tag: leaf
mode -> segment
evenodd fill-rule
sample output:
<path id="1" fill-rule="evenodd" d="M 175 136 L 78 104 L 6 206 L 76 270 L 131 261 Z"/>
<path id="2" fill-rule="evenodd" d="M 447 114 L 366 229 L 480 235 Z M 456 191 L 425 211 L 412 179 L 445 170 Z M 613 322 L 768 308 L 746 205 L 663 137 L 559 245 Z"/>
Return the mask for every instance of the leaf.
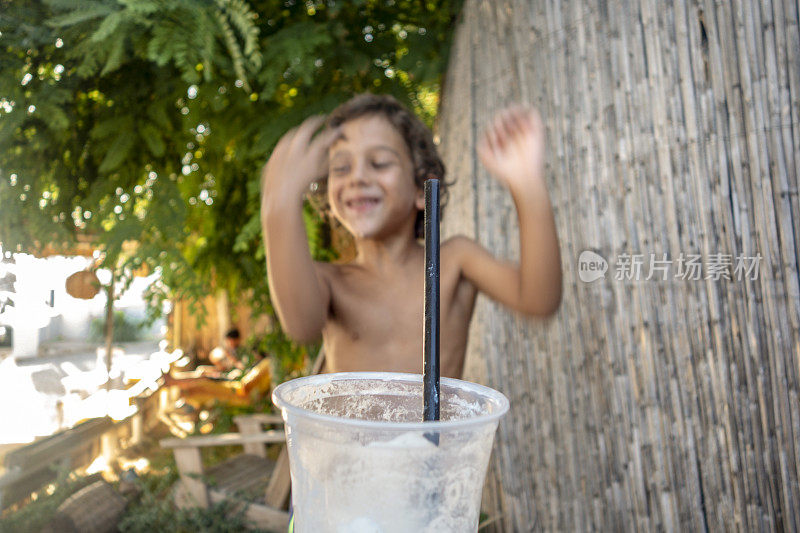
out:
<path id="1" fill-rule="evenodd" d="M 26 117 L 25 111 L 18 108 L 15 108 L 12 112 L 0 116 L 0 143 L 7 142 L 15 137 L 17 128 L 25 121 Z"/>
<path id="2" fill-rule="evenodd" d="M 242 0 L 218 0 L 218 4 L 224 7 L 225 12 L 233 25 L 237 28 L 245 43 L 243 54 L 251 60 L 256 67 L 260 65 L 261 58 L 258 52 L 258 45 L 259 31 L 258 27 L 254 22 L 256 15 L 250 9 L 247 3 Z"/>
<path id="3" fill-rule="evenodd" d="M 261 232 L 261 219 L 259 215 L 253 215 L 243 226 L 234 243 L 233 251 L 238 252 L 246 252 L 249 250 L 251 242 L 259 237 Z"/>
<path id="4" fill-rule="evenodd" d="M 125 40 L 121 38 L 118 38 L 112 41 L 111 45 L 105 65 L 100 74 L 102 76 L 114 71 L 122 65 L 124 57 L 125 47 Z"/>
<path id="5" fill-rule="evenodd" d="M 96 121 L 94 126 L 90 131 L 91 138 L 96 139 L 102 139 L 110 137 L 111 135 L 119 132 L 120 128 L 120 120 L 115 117 L 108 119 Z"/>
<path id="6" fill-rule="evenodd" d="M 124 5 L 127 11 L 129 11 L 133 14 L 138 15 L 158 14 L 164 7 L 163 3 L 158 1 L 138 0 L 118 0 L 120 4 Z M 179 2 L 173 2 L 173 4 L 179 4 Z"/>
<path id="7" fill-rule="evenodd" d="M 88 2 L 85 0 L 44 0 L 44 3 L 49 6 L 55 10 L 63 10 L 61 11 L 74 10 L 82 7 L 86 7 L 87 3 L 91 3 L 91 0 Z"/>
<path id="8" fill-rule="evenodd" d="M 102 42 L 114 33 L 114 32 L 122 22 L 124 17 L 124 12 L 121 11 L 117 11 L 105 17 L 96 31 L 91 35 L 90 40 L 97 43 Z"/>
<path id="9" fill-rule="evenodd" d="M 107 173 L 117 168 L 123 162 L 133 146 L 136 138 L 130 131 L 123 130 L 117 137 L 107 152 L 103 160 L 98 169 L 100 173 Z"/>
<path id="10" fill-rule="evenodd" d="M 39 113 L 44 119 L 49 127 L 55 130 L 66 130 L 69 126 L 69 119 L 61 107 L 48 103 L 40 103 L 37 109 Z"/>
<path id="11" fill-rule="evenodd" d="M 140 135 L 145 142 L 151 154 L 155 157 L 161 157 L 164 155 L 166 146 L 158 130 L 152 125 L 146 124 L 140 128 Z"/>
<path id="12" fill-rule="evenodd" d="M 247 92 L 251 92 L 244 66 L 241 50 L 237 41 L 234 33 L 228 21 L 222 13 L 217 13 L 217 19 L 225 42 L 232 60 L 235 73 L 240 80 L 242 80 L 244 87 Z"/>
<path id="13" fill-rule="evenodd" d="M 156 100 L 147 106 L 146 116 L 156 124 L 159 127 L 163 130 L 171 130 L 172 126 L 165 108 L 165 102 Z"/>
<path id="14" fill-rule="evenodd" d="M 91 7 L 79 8 L 67 14 L 48 19 L 45 24 L 51 27 L 66 27 L 74 25 L 78 23 L 94 19 L 114 13 L 117 10 L 112 6 L 100 4 L 95 4 Z"/>

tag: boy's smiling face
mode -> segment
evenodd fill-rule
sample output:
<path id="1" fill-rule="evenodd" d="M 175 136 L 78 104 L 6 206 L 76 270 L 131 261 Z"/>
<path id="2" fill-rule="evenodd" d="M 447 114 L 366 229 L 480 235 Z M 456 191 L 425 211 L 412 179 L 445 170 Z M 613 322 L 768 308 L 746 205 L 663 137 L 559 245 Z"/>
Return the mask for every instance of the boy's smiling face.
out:
<path id="1" fill-rule="evenodd" d="M 398 231 L 405 231 L 407 225 L 413 235 L 414 222 L 418 210 L 424 209 L 424 193 L 415 185 L 413 164 L 405 140 L 390 122 L 382 115 L 368 115 L 347 121 L 341 125 L 341 136 L 331 147 L 329 152 L 328 199 L 334 216 L 357 238 L 381 238 Z"/>

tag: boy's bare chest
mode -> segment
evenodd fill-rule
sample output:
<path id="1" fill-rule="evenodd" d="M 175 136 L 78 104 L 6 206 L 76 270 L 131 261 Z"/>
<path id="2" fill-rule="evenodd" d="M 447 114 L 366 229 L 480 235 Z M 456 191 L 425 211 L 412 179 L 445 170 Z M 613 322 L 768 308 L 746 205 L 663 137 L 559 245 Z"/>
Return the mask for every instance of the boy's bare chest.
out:
<path id="1" fill-rule="evenodd" d="M 353 340 L 365 340 L 371 338 L 382 338 L 389 342 L 396 341 L 402 338 L 401 332 L 406 333 L 422 327 L 423 313 L 423 280 L 421 275 L 411 279 L 391 283 L 366 276 L 349 276 L 340 280 L 332 286 L 330 319 L 345 333 L 351 336 Z"/>
<path id="2" fill-rule="evenodd" d="M 424 282 L 422 268 L 419 273 L 402 280 L 395 279 L 390 282 L 356 274 L 338 276 L 331 284 L 331 307 L 324 334 L 327 355 L 333 371 L 385 370 L 391 371 L 420 372 L 423 328 Z M 474 291 L 465 291 L 464 281 L 459 279 L 459 272 L 442 267 L 440 284 L 442 369 L 448 368 L 446 375 L 454 375 L 460 372 L 466 342 L 467 330 L 474 300 Z"/>

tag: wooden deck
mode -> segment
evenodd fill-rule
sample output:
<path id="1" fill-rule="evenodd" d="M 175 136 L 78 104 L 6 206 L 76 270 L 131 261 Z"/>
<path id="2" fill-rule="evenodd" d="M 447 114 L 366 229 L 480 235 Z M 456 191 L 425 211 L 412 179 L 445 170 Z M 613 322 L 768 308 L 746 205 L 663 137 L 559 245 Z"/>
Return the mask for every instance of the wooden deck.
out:
<path id="1" fill-rule="evenodd" d="M 240 499 L 252 502 L 263 502 L 266 490 L 276 465 L 275 461 L 250 454 L 240 454 L 208 469 L 206 476 L 211 490 L 236 496 Z"/>

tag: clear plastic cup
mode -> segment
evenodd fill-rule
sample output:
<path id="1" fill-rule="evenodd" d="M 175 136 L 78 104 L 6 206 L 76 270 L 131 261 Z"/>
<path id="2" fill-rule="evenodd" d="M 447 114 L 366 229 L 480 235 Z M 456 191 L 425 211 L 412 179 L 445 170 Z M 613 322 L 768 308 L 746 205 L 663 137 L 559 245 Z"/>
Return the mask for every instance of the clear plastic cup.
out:
<path id="1" fill-rule="evenodd" d="M 508 411 L 509 403 L 504 395 L 488 387 L 455 379 L 441 378 L 440 422 L 423 422 L 422 375 L 381 372 L 324 374 L 296 379 L 279 385 L 273 392 L 273 402 L 282 410 L 289 449 L 295 531 L 299 533 L 313 532 L 352 533 L 462 532 L 477 531 L 482 490 L 495 432 L 500 418 Z"/>

